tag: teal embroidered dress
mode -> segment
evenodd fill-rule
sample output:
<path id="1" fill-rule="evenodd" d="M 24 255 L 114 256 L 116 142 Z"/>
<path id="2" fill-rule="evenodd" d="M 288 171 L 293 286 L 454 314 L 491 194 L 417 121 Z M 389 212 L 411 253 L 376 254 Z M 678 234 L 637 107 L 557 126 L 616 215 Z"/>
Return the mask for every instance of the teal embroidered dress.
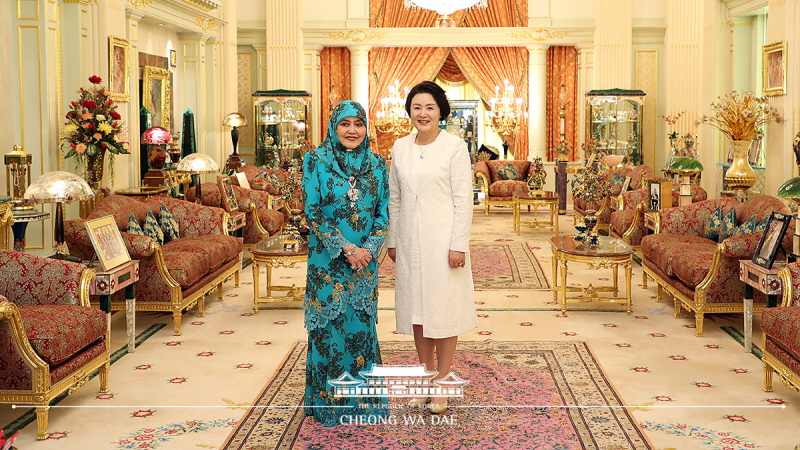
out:
<path id="1" fill-rule="evenodd" d="M 384 158 L 370 151 L 368 135 L 357 149 L 348 150 L 339 141 L 336 128 L 341 120 L 348 117 L 358 117 L 368 124 L 364 110 L 357 102 L 343 101 L 333 110 L 326 137 L 320 146 L 307 154 L 304 160 L 303 185 L 306 218 L 310 226 L 308 269 L 304 303 L 305 326 L 309 333 L 306 374 L 305 414 L 327 426 L 349 423 L 358 416 L 386 416 L 386 399 L 357 397 L 333 397 L 333 387 L 327 381 L 336 379 L 346 372 L 358 380 L 360 371 L 368 371 L 381 360 L 376 331 L 378 268 L 377 256 L 383 244 L 388 224 L 388 178 Z M 360 272 L 352 269 L 342 249 L 351 243 L 369 250 L 374 258 Z"/>

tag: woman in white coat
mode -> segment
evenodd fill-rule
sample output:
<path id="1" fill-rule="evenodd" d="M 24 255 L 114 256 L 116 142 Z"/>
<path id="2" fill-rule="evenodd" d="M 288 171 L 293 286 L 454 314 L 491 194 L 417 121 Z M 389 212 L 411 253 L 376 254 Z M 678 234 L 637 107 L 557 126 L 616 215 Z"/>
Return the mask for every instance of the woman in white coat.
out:
<path id="1" fill-rule="evenodd" d="M 459 335 L 474 329 L 477 325 L 469 251 L 469 241 L 473 210 L 472 171 L 465 141 L 440 129 L 437 124 L 450 114 L 450 106 L 444 90 L 434 82 L 424 81 L 409 91 L 405 107 L 417 132 L 397 140 L 394 145 L 390 176 L 389 230 L 386 242 L 389 256 L 396 264 L 396 328 L 402 334 L 413 334 L 420 362 L 430 371 L 437 370 L 436 379 L 444 378 L 450 371 Z M 447 397 L 414 398 L 409 404 L 421 407 L 430 401 L 430 412 L 441 413 L 447 410 Z"/>

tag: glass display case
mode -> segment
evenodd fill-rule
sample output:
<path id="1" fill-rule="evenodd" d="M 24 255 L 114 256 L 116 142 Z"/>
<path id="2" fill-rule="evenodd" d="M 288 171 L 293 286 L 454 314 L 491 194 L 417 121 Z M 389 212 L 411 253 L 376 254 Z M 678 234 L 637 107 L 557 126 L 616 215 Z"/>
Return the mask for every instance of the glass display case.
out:
<path id="1" fill-rule="evenodd" d="M 593 139 L 597 141 L 597 151 L 609 154 L 620 155 L 625 157 L 624 161 L 636 165 L 643 165 L 642 140 L 642 124 L 644 99 L 646 94 L 640 90 L 609 89 L 611 90 L 593 90 L 586 94 L 587 102 L 587 139 Z"/>
<path id="2" fill-rule="evenodd" d="M 451 115 L 439 126 L 449 133 L 459 137 L 465 141 L 468 147 L 469 153 L 474 161 L 474 156 L 477 151 L 478 133 L 478 112 L 479 100 L 451 100 Z"/>
<path id="3" fill-rule="evenodd" d="M 257 91 L 253 94 L 254 116 L 256 122 L 255 131 L 255 165 L 260 167 L 265 166 L 273 167 L 280 166 L 285 169 L 295 160 L 299 157 L 299 149 L 307 144 L 307 136 L 310 136 L 310 121 L 311 95 L 304 91 L 273 90 L 271 91 Z"/>

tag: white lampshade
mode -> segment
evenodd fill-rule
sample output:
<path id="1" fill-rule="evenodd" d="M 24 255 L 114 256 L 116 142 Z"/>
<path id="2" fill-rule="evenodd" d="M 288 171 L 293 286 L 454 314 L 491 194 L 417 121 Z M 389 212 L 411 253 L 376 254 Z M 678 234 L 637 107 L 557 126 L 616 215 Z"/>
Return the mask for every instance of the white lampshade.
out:
<path id="1" fill-rule="evenodd" d="M 208 155 L 201 153 L 194 153 L 189 155 L 188 155 L 180 160 L 177 166 L 177 171 L 194 174 L 216 173 L 220 171 L 219 165 Z"/>
<path id="2" fill-rule="evenodd" d="M 33 203 L 69 203 L 73 201 L 79 201 L 88 199 L 94 196 L 92 189 L 84 179 L 72 173 L 63 171 L 53 171 L 42 175 L 33 182 L 26 190 L 24 194 L 25 199 Z"/>

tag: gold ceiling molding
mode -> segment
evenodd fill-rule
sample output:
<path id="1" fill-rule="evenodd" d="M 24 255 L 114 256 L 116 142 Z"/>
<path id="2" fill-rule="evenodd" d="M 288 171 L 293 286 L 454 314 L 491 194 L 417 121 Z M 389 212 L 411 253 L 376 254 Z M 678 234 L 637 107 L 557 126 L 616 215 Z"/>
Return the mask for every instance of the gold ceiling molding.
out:
<path id="1" fill-rule="evenodd" d="M 362 30 L 352 30 L 347 32 L 338 32 L 326 33 L 325 36 L 331 39 L 351 40 L 353 42 L 362 42 L 365 40 L 380 40 L 387 37 L 387 33 L 373 32 L 366 32 Z"/>
<path id="2" fill-rule="evenodd" d="M 214 18 L 208 17 L 206 18 L 198 18 L 193 22 L 204 31 L 208 31 L 214 29 L 216 25 L 214 23 Z"/>
<path id="3" fill-rule="evenodd" d="M 218 3 L 211 0 L 181 0 L 185 3 L 192 4 L 190 5 L 196 6 L 204 10 L 209 11 L 220 8 L 222 5 Z"/>
<path id="4" fill-rule="evenodd" d="M 533 30 L 509 33 L 509 36 L 516 39 L 532 40 L 537 42 L 541 42 L 553 39 L 557 39 L 567 37 L 571 35 L 571 32 L 563 31 L 552 31 L 542 28 Z"/>
<path id="5" fill-rule="evenodd" d="M 129 0 L 132 6 L 137 8 L 140 7 L 146 7 L 151 5 L 154 1 L 155 0 Z"/>

